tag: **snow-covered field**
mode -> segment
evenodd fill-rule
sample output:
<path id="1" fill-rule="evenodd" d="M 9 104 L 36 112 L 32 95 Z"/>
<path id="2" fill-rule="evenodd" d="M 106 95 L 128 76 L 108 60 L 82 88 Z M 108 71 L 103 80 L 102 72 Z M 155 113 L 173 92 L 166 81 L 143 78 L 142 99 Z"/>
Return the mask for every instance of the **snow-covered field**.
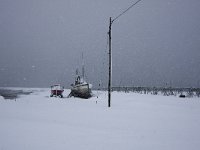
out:
<path id="1" fill-rule="evenodd" d="M 196 150 L 200 149 L 200 98 L 186 98 L 182 99 L 177 97 L 169 96 L 163 96 L 143 95 L 132 93 L 113 92 L 112 97 L 111 108 L 107 107 L 107 92 L 94 92 L 95 96 L 88 100 L 76 98 L 49 98 L 50 93 L 48 89 L 35 89 L 34 93 L 22 96 L 16 100 L 5 100 L 0 96 L 0 150 L 135 150 Z M 69 95 L 69 90 L 65 90 L 64 96 Z"/>

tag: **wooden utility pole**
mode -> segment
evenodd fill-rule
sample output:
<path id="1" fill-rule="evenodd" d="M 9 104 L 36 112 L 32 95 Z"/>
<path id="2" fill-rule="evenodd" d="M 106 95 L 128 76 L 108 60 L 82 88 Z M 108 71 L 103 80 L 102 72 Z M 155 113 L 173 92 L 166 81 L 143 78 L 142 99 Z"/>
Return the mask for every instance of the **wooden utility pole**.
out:
<path id="1" fill-rule="evenodd" d="M 139 2 L 142 0 L 138 0 L 130 6 L 124 11 L 118 15 L 118 16 L 113 19 L 110 17 L 109 26 L 109 33 L 108 31 L 109 37 L 109 74 L 108 89 L 108 107 L 111 107 L 111 99 L 112 85 L 112 81 L 111 83 L 112 79 L 112 55 L 111 51 L 112 53 L 111 48 L 111 27 L 113 22 L 124 14 Z"/>
<path id="2" fill-rule="evenodd" d="M 112 82 L 111 83 L 112 76 L 111 78 L 112 74 L 112 63 L 111 48 L 111 30 L 112 20 L 110 16 L 109 30 L 108 35 L 109 33 L 109 74 L 108 89 L 108 107 L 111 107 L 111 95 L 112 87 L 111 89 L 112 84 L 111 86 Z"/>

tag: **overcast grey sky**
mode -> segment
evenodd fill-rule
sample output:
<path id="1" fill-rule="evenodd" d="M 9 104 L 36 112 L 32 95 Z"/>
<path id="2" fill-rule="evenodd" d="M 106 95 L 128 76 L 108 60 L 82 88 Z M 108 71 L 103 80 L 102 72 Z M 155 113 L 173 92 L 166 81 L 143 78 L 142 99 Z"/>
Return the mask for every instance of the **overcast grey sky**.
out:
<path id="1" fill-rule="evenodd" d="M 108 59 L 107 35 L 109 22 L 109 17 L 115 17 L 132 4 L 135 0 L 48 0 L 0 0 L 0 86 L 47 87 L 55 83 L 60 83 L 67 87 L 74 81 L 74 75 L 77 67 L 81 68 L 81 53 L 84 53 L 87 80 L 95 86 L 100 82 L 107 87 Z M 113 71 L 113 86 L 123 85 L 132 86 L 164 86 L 166 83 L 171 86 L 194 87 L 200 86 L 200 0 L 143 0 L 135 6 L 113 23 L 112 28 Z"/>

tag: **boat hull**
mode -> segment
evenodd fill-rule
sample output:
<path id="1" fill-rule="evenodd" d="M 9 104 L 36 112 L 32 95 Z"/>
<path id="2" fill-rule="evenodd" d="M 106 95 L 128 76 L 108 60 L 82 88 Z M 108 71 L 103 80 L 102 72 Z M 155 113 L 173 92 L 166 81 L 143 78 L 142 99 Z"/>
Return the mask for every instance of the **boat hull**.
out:
<path id="1" fill-rule="evenodd" d="M 91 97 L 91 90 L 89 86 L 89 84 L 85 83 L 87 84 L 82 84 L 74 85 L 71 89 L 71 96 L 83 98 L 87 98 L 86 99 Z"/>

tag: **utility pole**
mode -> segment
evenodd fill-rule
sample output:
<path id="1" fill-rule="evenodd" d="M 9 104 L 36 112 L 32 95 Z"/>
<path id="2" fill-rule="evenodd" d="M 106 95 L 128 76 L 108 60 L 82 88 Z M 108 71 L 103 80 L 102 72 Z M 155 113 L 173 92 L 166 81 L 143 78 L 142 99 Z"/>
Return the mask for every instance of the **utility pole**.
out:
<path id="1" fill-rule="evenodd" d="M 112 55 L 111 51 L 112 53 L 111 48 L 111 29 L 112 23 L 124 14 L 139 2 L 142 0 L 138 0 L 130 6 L 124 11 L 118 15 L 118 16 L 113 19 L 110 17 L 109 24 L 109 29 L 108 33 L 109 37 L 109 73 L 108 88 L 108 107 L 111 107 L 111 100 L 112 84 Z"/>
<path id="2" fill-rule="evenodd" d="M 109 29 L 109 33 L 108 31 L 109 37 L 109 74 L 108 89 L 108 107 L 111 107 L 111 90 L 112 92 L 111 86 L 111 82 L 112 84 L 111 80 L 112 76 L 111 78 L 112 74 L 112 63 L 111 48 L 111 30 L 112 20 L 110 16 Z"/>

